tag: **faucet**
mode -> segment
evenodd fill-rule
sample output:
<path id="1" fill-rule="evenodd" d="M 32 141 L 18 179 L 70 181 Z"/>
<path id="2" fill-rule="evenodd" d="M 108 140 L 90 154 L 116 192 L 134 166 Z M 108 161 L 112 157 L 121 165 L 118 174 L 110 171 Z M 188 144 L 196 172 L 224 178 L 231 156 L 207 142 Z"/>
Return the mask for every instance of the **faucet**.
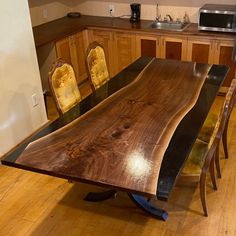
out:
<path id="1" fill-rule="evenodd" d="M 168 14 L 165 16 L 169 18 L 169 21 L 173 22 L 173 18 Z"/>
<path id="2" fill-rule="evenodd" d="M 161 19 L 161 17 L 159 13 L 158 2 L 156 5 L 156 21 L 158 21 L 158 23 Z"/>

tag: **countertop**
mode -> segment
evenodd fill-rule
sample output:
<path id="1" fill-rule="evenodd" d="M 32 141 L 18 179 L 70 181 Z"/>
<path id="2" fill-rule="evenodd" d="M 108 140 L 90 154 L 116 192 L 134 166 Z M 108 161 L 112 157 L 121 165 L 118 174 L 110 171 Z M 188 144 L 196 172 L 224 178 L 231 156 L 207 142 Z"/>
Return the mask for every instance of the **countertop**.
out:
<path id="1" fill-rule="evenodd" d="M 198 36 L 211 38 L 224 39 L 236 39 L 236 33 L 226 33 L 214 32 L 198 31 L 197 24 L 193 23 L 183 31 L 179 32 L 175 31 L 155 29 L 150 28 L 146 27 L 153 21 L 147 20 L 142 20 L 138 23 L 133 24 L 127 19 L 107 17 L 91 16 L 83 15 L 78 18 L 71 18 L 65 17 L 37 26 L 33 27 L 34 38 L 36 47 L 39 47 L 51 42 L 54 42 L 65 37 L 85 29 L 94 28 L 109 28 L 115 30 L 122 30 L 136 33 L 141 32 L 150 34 L 163 35 L 194 36 Z"/>

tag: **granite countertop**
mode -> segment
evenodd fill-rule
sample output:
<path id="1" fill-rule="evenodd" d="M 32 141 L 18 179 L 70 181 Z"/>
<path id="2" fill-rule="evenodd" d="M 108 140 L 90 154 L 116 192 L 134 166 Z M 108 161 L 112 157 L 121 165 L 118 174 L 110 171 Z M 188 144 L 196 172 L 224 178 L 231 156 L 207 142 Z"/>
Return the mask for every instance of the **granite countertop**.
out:
<path id="1" fill-rule="evenodd" d="M 148 29 L 148 25 L 154 21 L 147 20 L 142 20 L 138 23 L 133 24 L 127 19 L 107 17 L 91 16 L 83 15 L 78 18 L 71 18 L 65 17 L 37 26 L 33 27 L 34 38 L 36 47 L 39 47 L 51 42 L 54 42 L 65 37 L 85 29 L 94 28 L 110 28 L 116 30 L 121 30 L 138 33 L 138 32 L 142 32 L 150 34 L 162 35 L 195 36 L 207 37 L 221 39 L 236 39 L 236 33 L 224 33 L 216 32 L 198 31 L 197 24 L 193 23 L 183 31 L 179 32 L 178 31 L 164 30 L 149 28 Z"/>

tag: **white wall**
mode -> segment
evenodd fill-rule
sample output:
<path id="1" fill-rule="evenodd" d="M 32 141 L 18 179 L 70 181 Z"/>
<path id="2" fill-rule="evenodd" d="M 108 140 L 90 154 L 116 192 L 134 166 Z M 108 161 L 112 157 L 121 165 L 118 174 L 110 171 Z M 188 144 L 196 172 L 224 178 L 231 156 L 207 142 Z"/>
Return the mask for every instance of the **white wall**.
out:
<path id="1" fill-rule="evenodd" d="M 0 17 L 1 26 L 0 45 L 0 157 L 6 152 L 12 148 L 37 129 L 47 121 L 44 103 L 43 101 L 42 90 L 38 66 L 31 25 L 28 2 L 27 0 L 1 0 Z M 39 104 L 35 107 L 32 106 L 32 93 L 37 95 Z"/>
<path id="2" fill-rule="evenodd" d="M 69 12 L 72 11 L 72 0 L 28 0 L 30 9 L 32 24 L 34 26 L 42 24 L 64 16 Z"/>

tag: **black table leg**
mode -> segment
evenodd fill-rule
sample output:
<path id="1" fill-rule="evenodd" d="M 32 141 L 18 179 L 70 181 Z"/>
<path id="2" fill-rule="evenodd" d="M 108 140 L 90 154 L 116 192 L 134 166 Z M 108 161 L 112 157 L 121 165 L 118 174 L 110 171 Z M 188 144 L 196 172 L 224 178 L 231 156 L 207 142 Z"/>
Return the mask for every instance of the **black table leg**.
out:
<path id="1" fill-rule="evenodd" d="M 100 192 L 89 192 L 84 199 L 85 201 L 89 201 L 94 202 L 102 201 L 106 200 L 110 198 L 115 198 L 116 196 L 117 191 L 115 190 L 108 190 L 110 191 Z"/>
<path id="2" fill-rule="evenodd" d="M 128 194 L 131 199 L 136 205 L 149 214 L 155 218 L 165 221 L 166 221 L 168 217 L 168 213 L 165 211 L 161 209 L 160 209 L 153 205 L 150 200 L 142 196 L 134 194 L 128 193 L 130 194 Z"/>

